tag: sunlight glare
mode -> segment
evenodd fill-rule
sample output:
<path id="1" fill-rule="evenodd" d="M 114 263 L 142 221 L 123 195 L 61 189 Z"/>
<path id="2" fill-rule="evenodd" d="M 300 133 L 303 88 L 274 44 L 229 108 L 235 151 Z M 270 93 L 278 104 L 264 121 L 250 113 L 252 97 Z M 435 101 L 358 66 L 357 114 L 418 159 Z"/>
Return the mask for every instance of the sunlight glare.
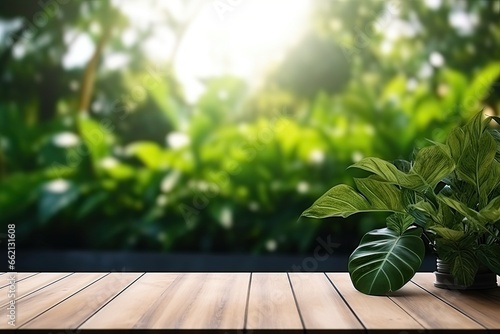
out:
<path id="1" fill-rule="evenodd" d="M 304 0 L 290 2 L 285 0 L 254 0 L 243 2 L 221 18 L 211 5 L 206 7 L 192 24 L 182 44 L 175 62 L 175 69 L 186 90 L 187 100 L 194 101 L 203 91 L 203 85 L 200 79 L 223 75 L 235 75 L 241 77 L 252 85 L 258 84 L 268 67 L 281 59 L 284 52 L 305 33 L 305 27 L 308 19 L 310 3 Z"/>

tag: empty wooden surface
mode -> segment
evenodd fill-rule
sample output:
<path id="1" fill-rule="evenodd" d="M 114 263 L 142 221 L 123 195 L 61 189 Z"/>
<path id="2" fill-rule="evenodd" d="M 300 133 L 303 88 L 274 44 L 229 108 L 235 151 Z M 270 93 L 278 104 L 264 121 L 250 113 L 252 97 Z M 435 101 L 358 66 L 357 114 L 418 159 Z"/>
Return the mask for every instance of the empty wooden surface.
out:
<path id="1" fill-rule="evenodd" d="M 402 289 L 387 296 L 367 296 L 354 289 L 347 273 L 29 273 L 17 274 L 16 291 L 16 324 L 14 328 L 6 322 L 6 306 L 10 301 L 7 296 L 7 273 L 0 276 L 4 281 L 0 286 L 0 303 L 4 312 L 0 329 L 81 330 L 109 329 L 118 330 L 138 329 L 193 330 L 203 329 L 223 332 L 252 330 L 337 331 L 363 332 L 394 330 L 398 332 L 420 332 L 447 329 L 453 331 L 457 329 L 482 332 L 500 332 L 500 288 L 483 291 L 466 292 L 438 289 L 433 286 L 434 275 L 430 273 L 419 273 Z"/>

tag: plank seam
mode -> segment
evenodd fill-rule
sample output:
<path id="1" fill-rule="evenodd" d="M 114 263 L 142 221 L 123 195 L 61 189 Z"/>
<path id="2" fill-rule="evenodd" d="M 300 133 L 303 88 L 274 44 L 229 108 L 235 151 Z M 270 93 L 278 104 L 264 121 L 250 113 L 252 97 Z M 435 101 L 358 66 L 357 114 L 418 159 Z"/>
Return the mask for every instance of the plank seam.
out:
<path id="1" fill-rule="evenodd" d="M 250 271 L 249 284 L 248 282 L 247 296 L 245 308 L 244 321 L 243 327 L 243 331 L 246 331 L 248 315 L 249 301 L 250 293 L 252 278 L 253 273 L 251 272 Z"/>
<path id="2" fill-rule="evenodd" d="M 287 277 L 291 290 L 294 300 L 299 316 L 303 329 L 304 334 L 306 331 L 305 323 L 304 322 L 301 311 L 299 307 L 298 303 L 294 290 L 293 286 L 290 279 L 289 273 L 287 271 Z"/>
<path id="3" fill-rule="evenodd" d="M 391 301 L 404 312 L 410 316 L 410 318 L 411 318 L 420 325 L 421 325 L 425 332 L 432 331 L 433 330 L 428 328 L 416 318 L 409 312 L 404 308 L 397 302 L 392 298 L 391 297 L 386 295 L 387 298 Z"/>
<path id="4" fill-rule="evenodd" d="M 361 325 L 362 326 L 365 333 L 368 333 L 368 329 L 351 307 L 342 294 L 337 288 L 333 282 L 330 278 L 326 273 L 327 272 L 323 272 L 324 275 L 336 291 L 346 305 L 358 321 Z"/>
<path id="5" fill-rule="evenodd" d="M 134 284 L 141 278 L 145 275 L 145 272 L 144 272 L 134 280 L 133 281 L 123 288 L 116 294 L 100 307 L 97 309 L 84 320 L 78 325 L 77 325 L 75 329 L 76 329 L 80 328 L 83 324 L 89 320 L 107 305 L 117 297 L 125 291 L 132 285 Z"/>
<path id="6" fill-rule="evenodd" d="M 448 302 L 444 299 L 433 293 L 417 283 L 413 281 L 410 282 L 425 291 L 436 298 L 440 300 L 451 307 L 456 310 L 460 313 L 464 315 L 468 318 L 474 322 L 478 324 L 482 327 L 486 329 L 488 329 L 487 327 L 480 323 L 476 320 L 467 314 L 459 308 Z"/>
<path id="7" fill-rule="evenodd" d="M 49 286 L 61 280 L 65 279 L 75 273 L 72 272 L 65 276 L 63 276 L 55 280 L 50 282 L 45 285 L 22 296 L 15 299 L 16 301 L 16 302 L 24 298 Z M 29 276 L 31 277 L 35 276 L 34 274 L 33 276 Z M 3 307 L 4 305 L 0 306 Z"/>
<path id="8" fill-rule="evenodd" d="M 53 308 L 58 305 L 67 300 L 73 296 L 86 288 L 91 285 L 109 275 L 109 273 L 106 274 L 88 284 L 83 287 L 57 303 L 46 309 L 40 313 L 28 320 L 24 322 L 17 327 L 19 329 L 27 324 L 40 316 Z"/>
<path id="9" fill-rule="evenodd" d="M 39 272 L 35 272 L 37 273 L 32 273 L 32 275 L 28 276 L 25 277 L 15 281 L 16 283 L 17 285 L 17 283 L 22 281 L 28 278 L 33 277 L 39 274 Z M 1 289 L 10 285 L 11 284 L 7 284 L 0 286 L 0 290 Z M 16 273 L 16 275 L 18 274 L 20 273 Z"/>

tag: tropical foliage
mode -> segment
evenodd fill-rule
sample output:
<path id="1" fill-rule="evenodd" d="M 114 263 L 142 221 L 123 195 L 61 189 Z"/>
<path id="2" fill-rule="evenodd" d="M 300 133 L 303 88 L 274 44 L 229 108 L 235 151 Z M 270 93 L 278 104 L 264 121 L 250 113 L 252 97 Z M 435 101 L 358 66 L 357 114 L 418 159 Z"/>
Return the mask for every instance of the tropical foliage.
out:
<path id="1" fill-rule="evenodd" d="M 412 278 L 421 265 L 424 254 L 424 239 L 428 241 L 439 257 L 451 266 L 451 272 L 458 284 L 469 287 L 472 283 L 481 264 L 500 275 L 500 161 L 498 153 L 500 149 L 499 131 L 487 126 L 493 120 L 500 124 L 500 117 L 488 117 L 483 121 L 481 112 L 465 125 L 451 131 L 445 144 L 436 143 L 418 151 L 413 161 L 397 161 L 391 163 L 375 158 L 366 158 L 351 166 L 372 173 L 368 178 L 355 179 L 357 190 L 345 185 L 336 185 L 321 197 L 302 215 L 314 218 L 337 216 L 345 217 L 359 212 L 374 211 L 387 211 L 392 213 L 386 220 L 387 227 L 369 232 L 362 239 L 359 246 L 352 254 L 349 260 L 349 272 L 354 285 L 361 292 L 378 295 L 399 289 Z"/>
<path id="2" fill-rule="evenodd" d="M 331 235 L 345 252 L 351 251 L 361 234 L 381 225 L 383 214 L 370 213 L 345 219 L 353 224 L 296 223 L 300 212 L 323 193 L 326 185 L 345 183 L 343 193 L 356 210 L 390 207 L 403 216 L 393 216 L 394 226 L 400 226 L 408 205 L 391 199 L 402 192 L 409 201 L 435 183 L 458 163 L 439 148 L 422 148 L 412 168 L 421 177 L 406 173 L 404 162 L 393 167 L 376 159 L 361 160 L 368 155 L 391 160 L 410 156 L 415 145 L 423 146 L 425 137 L 441 143 L 449 131 L 483 107 L 492 115 L 499 113 L 500 39 L 497 1 L 339 1 L 311 1 L 311 19 L 289 49 L 284 49 L 282 60 L 255 75 L 255 82 L 237 73 L 200 74 L 201 95 L 188 99 L 187 87 L 180 79 L 179 68 L 195 67 L 213 55 L 201 53 L 194 63 L 180 67 L 182 46 L 197 25 L 196 14 L 217 17 L 211 1 L 48 1 L 0 1 L 0 220 L 4 226 L 15 222 L 19 249 L 44 248 L 118 250 L 248 252 L 312 252 L 317 237 Z M 355 162 L 357 166 L 384 174 L 355 181 L 359 191 L 384 190 L 384 196 L 377 198 L 362 196 L 354 190 L 347 167 Z M 266 13 L 274 22 L 288 14 L 291 1 L 284 1 L 283 11 L 268 12 L 272 1 L 259 1 L 265 5 L 257 21 Z M 226 13 L 226 20 L 217 23 L 222 27 L 240 16 L 255 0 L 247 0 Z M 441 155 L 440 166 L 431 166 L 424 162 L 427 155 Z M 381 181 L 381 177 L 403 182 L 408 192 Z M 490 186 L 482 171 L 477 175 L 480 189 Z M 413 230 L 401 238 L 401 245 L 414 243 Z M 456 171 L 458 176 L 471 175 L 466 164 Z M 389 231 L 385 235 L 387 245 L 399 238 Z M 431 208 L 414 206 L 415 215 Z M 134 12 L 124 10 L 132 3 L 140 7 Z M 156 56 L 149 46 L 159 39 Z M 435 201 L 462 201 L 453 197 L 439 198 Z M 483 192 L 477 203 L 489 203 Z M 277 22 L 266 35 L 273 35 Z"/>

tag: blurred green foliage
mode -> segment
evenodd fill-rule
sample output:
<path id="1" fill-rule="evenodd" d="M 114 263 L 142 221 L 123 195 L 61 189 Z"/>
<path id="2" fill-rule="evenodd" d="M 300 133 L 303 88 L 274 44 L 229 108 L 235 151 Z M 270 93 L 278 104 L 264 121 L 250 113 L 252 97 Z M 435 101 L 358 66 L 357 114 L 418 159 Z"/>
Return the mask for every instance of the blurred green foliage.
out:
<path id="1" fill-rule="evenodd" d="M 499 1 L 331 1 L 315 1 L 309 30 L 256 91 L 242 78 L 227 75 L 205 79 L 205 93 L 194 103 L 186 101 L 182 86 L 174 74 L 172 58 L 153 66 L 141 49 L 124 45 L 120 37 L 130 20 L 109 1 L 69 1 L 40 28 L 25 37 L 40 6 L 37 1 L 23 1 L 22 7 L 6 0 L 0 4 L 0 24 L 4 30 L 0 54 L 0 211 L 2 225 L 16 223 L 20 242 L 27 248 L 61 248 L 160 250 L 175 251 L 296 252 L 310 250 L 319 233 L 331 233 L 345 243 L 359 239 L 357 235 L 385 222 L 377 214 L 350 218 L 363 221 L 359 224 L 306 221 L 296 222 L 301 212 L 332 185 L 351 182 L 352 173 L 345 168 L 366 155 L 391 160 L 408 157 L 416 146 L 424 146 L 426 139 L 443 141 L 448 131 L 482 108 L 492 114 L 499 114 L 500 40 Z M 64 32 L 71 29 L 88 35 L 96 44 L 103 42 L 107 51 L 124 52 L 132 59 L 126 67 L 110 71 L 95 70 L 90 105 L 81 111 L 81 86 L 85 85 L 86 68 L 66 69 L 61 61 L 71 42 L 65 41 Z M 165 23 L 180 40 L 186 27 L 165 17 Z M 15 52 L 21 43 L 26 49 L 22 56 Z M 103 37 L 107 28 L 114 30 L 108 40 Z M 153 32 L 145 29 L 138 43 Z M 401 34 L 396 40 L 389 37 L 396 31 Z M 103 29 L 90 29 L 96 21 Z M 17 20 L 23 23 L 7 30 Z"/>

